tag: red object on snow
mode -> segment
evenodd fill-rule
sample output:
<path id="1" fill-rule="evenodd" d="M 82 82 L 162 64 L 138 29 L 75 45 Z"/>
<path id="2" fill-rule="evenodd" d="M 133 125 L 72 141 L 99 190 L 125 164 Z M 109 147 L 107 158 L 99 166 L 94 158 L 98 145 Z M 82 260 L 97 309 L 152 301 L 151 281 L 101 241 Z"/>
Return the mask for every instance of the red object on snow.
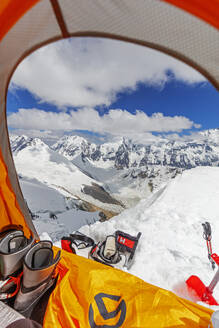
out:
<path id="1" fill-rule="evenodd" d="M 195 293 L 200 300 L 210 305 L 219 305 L 215 299 L 214 298 L 212 294 L 204 284 L 198 276 L 192 275 L 186 281 L 186 283 L 189 289 L 193 291 L 191 292 L 195 292 Z"/>
<path id="2" fill-rule="evenodd" d="M 218 303 L 213 296 L 213 291 L 219 280 L 219 257 L 216 253 L 212 253 L 211 257 L 218 266 L 218 269 L 216 273 L 208 287 L 206 287 L 202 281 L 201 282 L 200 278 L 194 275 L 190 276 L 186 281 L 186 283 L 189 289 L 193 291 L 197 295 L 200 300 L 210 305 L 219 305 Z"/>
<path id="3" fill-rule="evenodd" d="M 219 256 L 215 253 L 214 252 L 211 256 L 211 257 L 218 266 L 219 266 Z"/>

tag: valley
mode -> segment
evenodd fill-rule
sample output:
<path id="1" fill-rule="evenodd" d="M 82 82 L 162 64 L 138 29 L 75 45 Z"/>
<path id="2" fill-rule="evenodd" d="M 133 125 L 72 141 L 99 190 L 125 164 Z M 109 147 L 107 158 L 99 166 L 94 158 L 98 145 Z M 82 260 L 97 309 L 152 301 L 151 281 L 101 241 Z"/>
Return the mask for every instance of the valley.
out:
<path id="1" fill-rule="evenodd" d="M 152 144 L 142 144 L 136 143 L 129 139 L 121 138 L 114 142 L 99 144 L 92 143 L 82 137 L 73 135 L 63 137 L 50 147 L 42 139 L 14 135 L 10 136 L 12 150 L 17 171 L 21 181 L 33 179 L 42 185 L 58 192 L 66 203 L 65 212 L 73 208 L 85 212 L 96 212 L 101 213 L 98 219 L 104 221 L 120 213 L 125 209 L 133 207 L 142 199 L 146 199 L 184 171 L 199 166 L 219 166 L 219 129 L 199 132 L 194 140 L 184 141 L 171 141 L 164 137 L 160 138 Z M 33 209 L 31 203 L 27 202 L 31 211 L 38 215 L 40 211 L 52 211 L 42 204 L 42 209 Z M 60 211 L 54 207 L 53 212 L 58 215 Z M 24 197 L 26 192 L 23 187 Z"/>

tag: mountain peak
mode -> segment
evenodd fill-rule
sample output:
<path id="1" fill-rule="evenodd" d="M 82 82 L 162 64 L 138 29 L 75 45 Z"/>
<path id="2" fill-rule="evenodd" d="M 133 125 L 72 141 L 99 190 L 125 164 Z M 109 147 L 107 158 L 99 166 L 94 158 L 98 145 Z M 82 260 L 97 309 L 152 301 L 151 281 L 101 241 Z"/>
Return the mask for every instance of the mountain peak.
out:
<path id="1" fill-rule="evenodd" d="M 11 137 L 10 135 L 10 139 L 11 147 L 13 153 L 16 153 L 29 146 L 34 146 L 46 148 L 50 148 L 39 138 L 34 138 L 24 135 L 18 136 L 14 135 Z"/>

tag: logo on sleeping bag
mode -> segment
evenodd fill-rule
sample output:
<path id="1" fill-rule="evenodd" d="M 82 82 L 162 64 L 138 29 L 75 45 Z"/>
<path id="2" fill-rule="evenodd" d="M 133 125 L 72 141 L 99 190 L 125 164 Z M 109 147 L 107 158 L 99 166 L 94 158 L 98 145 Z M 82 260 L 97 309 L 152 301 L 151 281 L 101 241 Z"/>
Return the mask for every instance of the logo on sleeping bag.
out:
<path id="1" fill-rule="evenodd" d="M 94 305 L 90 304 L 89 311 L 89 323 L 91 328 L 117 328 L 121 327 L 125 319 L 126 315 L 126 304 L 124 300 L 120 301 L 121 297 L 119 296 L 102 293 L 99 293 L 94 297 L 95 301 Z M 107 308 L 111 310 L 113 311 L 108 312 Z M 95 318 L 99 318 L 96 321 L 95 323 Z M 102 322 L 100 322 L 100 319 L 102 319 Z M 105 298 L 105 303 L 104 301 Z"/>

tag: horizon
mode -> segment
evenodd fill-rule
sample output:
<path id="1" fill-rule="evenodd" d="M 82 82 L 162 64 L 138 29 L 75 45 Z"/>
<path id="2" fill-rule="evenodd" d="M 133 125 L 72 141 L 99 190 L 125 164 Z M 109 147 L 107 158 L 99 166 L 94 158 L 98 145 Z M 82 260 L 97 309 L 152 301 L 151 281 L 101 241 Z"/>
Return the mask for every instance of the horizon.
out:
<path id="1" fill-rule="evenodd" d="M 37 138 L 44 142 L 46 144 L 50 147 L 54 145 L 62 139 L 64 138 L 73 137 L 78 137 L 83 139 L 87 141 L 88 143 L 97 145 L 103 145 L 107 143 L 119 143 L 123 141 L 126 142 L 131 142 L 140 145 L 144 146 L 146 145 L 150 145 L 162 142 L 175 143 L 173 142 L 183 143 L 202 142 L 206 142 L 206 137 L 202 135 L 203 132 L 210 131 L 217 131 L 217 129 L 219 134 L 219 128 L 213 128 L 211 129 L 202 130 L 194 134 L 191 135 L 193 136 L 187 136 L 183 138 L 182 137 L 178 140 L 170 139 L 168 138 L 164 135 L 159 135 L 159 138 L 148 139 L 147 141 L 143 142 L 138 141 L 138 142 L 133 141 L 133 139 L 126 137 L 116 137 L 112 140 L 102 140 L 88 137 L 85 133 L 79 133 L 70 134 L 66 134 L 62 136 L 54 142 L 51 142 L 51 140 L 44 139 L 43 137 L 37 136 L 39 137 L 34 137 L 28 136 L 24 134 L 18 134 L 12 132 L 14 131 L 9 131 L 9 139 L 14 136 L 17 137 L 25 137 L 34 139 Z"/>

